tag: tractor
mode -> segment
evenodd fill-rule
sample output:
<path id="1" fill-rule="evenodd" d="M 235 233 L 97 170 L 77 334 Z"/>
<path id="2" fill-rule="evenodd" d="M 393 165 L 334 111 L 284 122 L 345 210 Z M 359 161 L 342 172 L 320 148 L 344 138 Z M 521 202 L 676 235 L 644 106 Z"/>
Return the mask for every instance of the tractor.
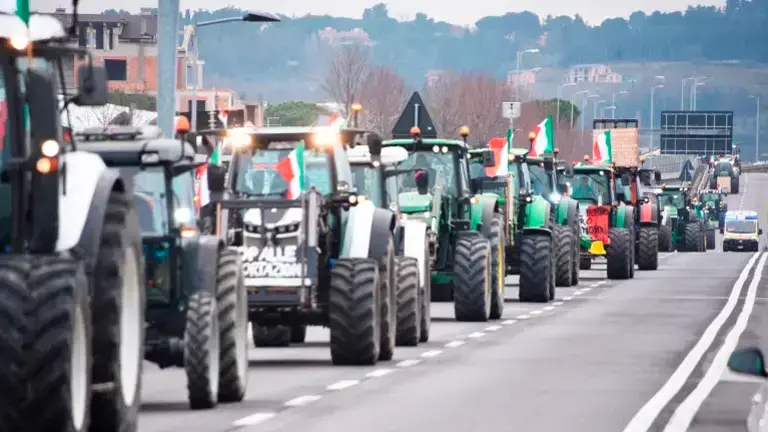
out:
<path id="1" fill-rule="evenodd" d="M 290 342 L 303 343 L 308 325 L 329 327 L 331 360 L 336 365 L 371 365 L 380 360 L 391 360 L 394 355 L 396 331 L 395 248 L 393 229 L 396 223 L 395 213 L 388 209 L 357 205 L 359 194 L 355 191 L 346 149 L 366 143 L 375 161 L 381 156 L 381 138 L 364 130 L 321 127 L 287 127 L 261 128 L 244 127 L 231 129 L 200 131 L 206 135 L 213 134 L 234 150 L 227 168 L 217 165 L 208 165 L 207 182 L 216 210 L 216 234 L 240 251 L 248 300 L 248 313 L 255 345 L 264 346 L 283 339 L 284 328 L 290 329 Z"/>
<path id="2" fill-rule="evenodd" d="M 707 211 L 706 227 L 707 229 L 707 245 L 708 249 L 715 249 L 715 230 L 719 230 L 722 234 L 725 220 L 725 216 L 727 212 L 727 196 L 719 190 L 706 189 L 701 191 L 698 198 L 701 206 Z"/>
<path id="3" fill-rule="evenodd" d="M 431 274 L 429 250 L 427 244 L 427 237 L 430 227 L 427 221 L 419 220 L 410 220 L 400 212 L 398 201 L 398 176 L 414 174 L 413 170 L 398 170 L 397 165 L 408 159 L 408 151 L 401 147 L 384 147 L 378 160 L 374 159 L 368 147 L 364 145 L 359 145 L 347 151 L 352 171 L 353 184 L 359 194 L 358 207 L 368 205 L 378 208 L 388 209 L 398 215 L 397 225 L 394 227 L 396 279 L 397 298 L 396 305 L 397 324 L 396 346 L 415 346 L 419 343 L 428 342 L 431 323 L 431 310 L 430 287 Z"/>
<path id="4" fill-rule="evenodd" d="M 635 167 L 623 167 L 614 165 L 615 186 L 614 195 L 616 200 L 634 208 L 633 214 L 634 220 L 632 236 L 634 240 L 634 251 L 638 270 L 656 270 L 658 266 L 658 250 L 660 219 L 660 213 L 655 199 L 648 195 L 655 182 L 661 183 L 661 173 L 657 170 Z M 630 182 L 625 182 L 626 178 Z"/>
<path id="5" fill-rule="evenodd" d="M 581 269 L 590 269 L 593 260 L 599 257 L 605 257 L 607 261 L 607 278 L 612 279 L 629 279 L 634 277 L 635 255 L 634 239 L 635 215 L 634 207 L 625 204 L 621 196 L 616 197 L 616 181 L 614 171 L 610 165 L 592 164 L 585 155 L 585 162 L 574 166 L 574 173 L 571 180 L 572 198 L 580 202 L 582 219 L 585 220 L 589 239 L 581 242 Z M 622 184 L 631 184 L 631 177 L 625 171 L 620 178 Z"/>
<path id="6" fill-rule="evenodd" d="M 719 190 L 727 194 L 739 194 L 739 186 L 740 174 L 739 169 L 734 167 L 733 161 L 729 158 L 719 158 L 714 164 L 711 175 L 709 188 Z"/>
<path id="7" fill-rule="evenodd" d="M 663 184 L 659 195 L 659 204 L 664 208 L 670 223 L 672 244 L 676 250 L 683 252 L 706 252 L 706 236 L 704 223 L 700 216 L 704 213 L 696 205 L 688 194 L 689 190 L 687 185 L 669 185 Z"/>
<path id="8" fill-rule="evenodd" d="M 137 431 L 140 396 L 144 318 L 141 302 L 144 294 L 140 281 L 144 271 L 138 225 L 127 186 L 117 171 L 108 168 L 98 155 L 81 150 L 74 141 L 66 144 L 60 119 L 69 114 L 69 105 L 101 106 L 107 103 L 106 71 L 95 65 L 88 51 L 59 44 L 68 36 L 60 21 L 53 16 L 29 14 L 28 2 L 19 2 L 15 15 L 0 14 L 0 135 L 3 176 L 0 195 L 5 201 L 0 234 L 3 253 L 0 257 L 0 313 L 4 318 L 0 353 L 4 370 L 3 398 L 0 402 L 0 430 L 63 430 L 82 432 L 89 430 Z M 60 104 L 57 88 L 66 94 L 62 60 L 74 56 L 84 58 L 77 70 L 78 92 Z M 77 27 L 76 1 L 72 26 Z"/>

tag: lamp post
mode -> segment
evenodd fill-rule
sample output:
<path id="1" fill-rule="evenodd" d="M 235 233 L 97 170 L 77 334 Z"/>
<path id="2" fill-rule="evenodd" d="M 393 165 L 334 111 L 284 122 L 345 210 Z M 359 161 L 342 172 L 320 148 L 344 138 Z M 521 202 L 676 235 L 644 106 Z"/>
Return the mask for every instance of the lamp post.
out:
<path id="1" fill-rule="evenodd" d="M 616 107 L 612 105 L 613 106 L 609 106 L 603 107 L 600 109 L 601 114 L 601 118 L 605 118 L 605 110 L 610 110 L 615 111 L 615 109 Z M 613 118 L 615 118 L 615 116 L 610 117 Z"/>
<path id="2" fill-rule="evenodd" d="M 685 96 L 685 86 L 687 81 L 691 80 L 695 80 L 695 77 L 687 77 L 681 80 L 681 100 L 680 104 L 681 104 L 680 110 L 682 111 L 685 110 L 685 102 L 684 104 Z"/>
<path id="3" fill-rule="evenodd" d="M 588 94 L 586 98 L 584 100 L 582 105 L 581 124 L 581 130 L 584 131 L 585 129 L 585 113 L 587 108 L 587 104 L 589 100 L 590 99 L 600 97 L 600 95 L 598 94 Z"/>
<path id="4" fill-rule="evenodd" d="M 705 84 L 705 82 L 695 82 L 691 87 L 691 110 L 694 111 L 697 109 L 697 88 Z"/>
<path id="5" fill-rule="evenodd" d="M 555 128 L 559 130 L 560 110 L 560 103 L 562 95 L 562 91 L 564 87 L 574 86 L 577 84 L 575 83 L 567 83 L 559 86 L 558 89 L 556 102 L 557 106 L 556 123 Z"/>
<path id="6" fill-rule="evenodd" d="M 356 128 L 358 127 L 359 119 L 359 114 L 362 109 L 362 105 L 358 103 L 353 103 L 350 107 L 353 113 L 353 127 Z"/>
<path id="7" fill-rule="evenodd" d="M 756 115 L 755 138 L 755 146 L 756 162 L 759 161 L 759 147 L 760 125 L 760 97 L 755 95 L 750 95 L 748 98 L 755 99 L 756 103 Z"/>
<path id="8" fill-rule="evenodd" d="M 654 123 L 654 97 L 655 89 L 660 88 L 664 88 L 664 84 L 659 84 L 652 86 L 651 90 L 650 101 L 650 125 L 651 133 L 650 146 L 650 150 L 653 151 L 654 139 L 654 129 L 653 131 Z"/>
<path id="9" fill-rule="evenodd" d="M 570 125 L 570 129 L 573 131 L 574 127 L 575 103 L 571 103 Z M 590 91 L 586 90 L 581 90 L 583 91 L 576 92 L 574 96 L 584 95 L 588 95 Z M 584 109 L 582 107 L 581 113 L 582 119 L 583 117 L 583 113 Z M 585 96 L 585 100 L 586 102 L 586 98 Z"/>
<path id="10" fill-rule="evenodd" d="M 198 67 L 199 57 L 199 53 L 197 41 L 197 29 L 202 27 L 234 22 L 246 22 L 250 23 L 261 22 L 281 22 L 280 18 L 276 15 L 264 12 L 246 12 L 245 14 L 237 17 L 232 17 L 213 20 L 192 24 L 188 27 L 191 34 L 191 41 L 193 44 L 193 73 L 194 77 L 191 97 L 192 101 L 191 116 L 191 130 L 195 132 L 197 124 L 197 91 L 199 87 L 199 72 Z"/>
<path id="11" fill-rule="evenodd" d="M 593 120 L 597 118 L 597 110 L 599 106 L 600 105 L 608 101 L 604 100 L 598 100 L 600 101 L 595 101 L 593 104 Z"/>
<path id="12" fill-rule="evenodd" d="M 616 98 L 617 95 L 625 95 L 629 93 L 626 91 L 620 91 L 618 92 L 614 92 L 612 95 L 612 105 L 613 109 L 612 110 L 612 114 L 611 118 L 615 119 Z"/>
<path id="13" fill-rule="evenodd" d="M 517 101 L 521 101 L 519 97 L 519 90 L 520 72 L 520 68 L 523 55 L 527 53 L 535 54 L 540 52 L 540 50 L 535 48 L 533 49 L 529 49 L 521 51 L 517 51 L 516 63 L 515 86 L 515 96 Z"/>

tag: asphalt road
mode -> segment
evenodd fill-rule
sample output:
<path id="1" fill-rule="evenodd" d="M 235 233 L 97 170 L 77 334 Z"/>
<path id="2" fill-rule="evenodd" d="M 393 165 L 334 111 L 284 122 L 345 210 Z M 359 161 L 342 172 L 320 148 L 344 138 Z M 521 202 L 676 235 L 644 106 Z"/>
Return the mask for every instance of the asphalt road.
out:
<path id="1" fill-rule="evenodd" d="M 432 341 L 417 348 L 397 348 L 396 359 L 373 367 L 335 367 L 330 364 L 327 330 L 311 327 L 304 346 L 252 349 L 248 401 L 207 411 L 188 411 L 186 399 L 186 382 L 182 369 L 161 370 L 146 364 L 140 427 L 141 432 L 200 431 L 210 432 L 241 431 L 385 432 L 410 430 L 463 432 L 471 430 L 603 432 L 661 430 L 681 403 L 700 386 L 721 344 L 745 302 L 740 300 L 710 345 L 697 342 L 724 307 L 743 268 L 755 254 L 718 252 L 662 254 L 658 272 L 637 272 L 634 281 L 606 281 L 604 264 L 583 273 L 580 287 L 558 290 L 557 301 L 547 305 L 517 303 L 515 278 L 509 278 L 504 321 L 487 323 L 453 323 L 451 304 L 433 303 Z M 723 430 L 723 419 L 742 425 L 755 384 L 719 383 L 700 409 L 693 410 L 695 431 Z M 743 178 L 743 193 L 729 198 L 729 208 L 765 210 L 766 201 L 760 193 L 768 184 L 768 176 L 755 174 Z M 759 336 L 763 327 L 759 321 L 751 319 L 746 335 Z M 758 299 L 753 313 L 758 314 L 768 302 Z M 702 354 L 700 361 L 691 360 L 690 350 Z M 748 290 L 750 272 L 741 294 Z"/>

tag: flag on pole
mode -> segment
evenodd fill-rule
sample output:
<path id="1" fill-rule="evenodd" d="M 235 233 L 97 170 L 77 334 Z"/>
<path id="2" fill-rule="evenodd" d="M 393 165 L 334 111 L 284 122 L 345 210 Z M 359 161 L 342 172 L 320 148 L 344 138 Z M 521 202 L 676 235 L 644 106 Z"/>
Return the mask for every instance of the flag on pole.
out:
<path id="1" fill-rule="evenodd" d="M 228 127 L 228 114 L 225 110 L 221 110 L 218 114 L 218 117 L 222 124 L 225 129 Z"/>
<path id="2" fill-rule="evenodd" d="M 347 123 L 347 121 L 337 113 L 333 113 L 329 120 L 329 126 L 332 128 L 341 130 L 342 129 L 346 127 Z"/>
<path id="3" fill-rule="evenodd" d="M 596 135 L 593 145 L 593 161 L 608 164 L 612 163 L 612 156 L 611 135 L 610 130 L 604 130 Z"/>
<path id="4" fill-rule="evenodd" d="M 554 137 L 552 116 L 550 114 L 546 119 L 536 126 L 531 133 L 532 143 L 529 155 L 532 157 L 540 156 L 547 153 L 552 154 L 554 151 Z"/>
<path id="5" fill-rule="evenodd" d="M 219 143 L 214 145 L 214 149 L 209 158 L 208 162 L 196 169 L 196 177 L 198 180 L 195 201 L 197 209 L 206 205 L 210 202 L 210 192 L 208 188 L 207 174 L 209 165 L 220 165 L 221 159 L 221 147 Z"/>
<path id="6" fill-rule="evenodd" d="M 306 183 L 304 161 L 304 143 L 300 142 L 294 150 L 285 158 L 275 165 L 276 170 L 289 185 L 287 199 L 297 199 L 301 193 L 305 189 Z"/>
<path id="7" fill-rule="evenodd" d="M 485 168 L 486 175 L 489 177 L 502 176 L 507 175 L 508 171 L 508 160 L 509 152 L 511 147 L 510 143 L 511 141 L 510 137 L 511 131 L 508 131 L 506 138 L 499 137 L 495 137 L 490 140 L 488 146 L 492 151 L 494 156 L 495 166 Z"/>

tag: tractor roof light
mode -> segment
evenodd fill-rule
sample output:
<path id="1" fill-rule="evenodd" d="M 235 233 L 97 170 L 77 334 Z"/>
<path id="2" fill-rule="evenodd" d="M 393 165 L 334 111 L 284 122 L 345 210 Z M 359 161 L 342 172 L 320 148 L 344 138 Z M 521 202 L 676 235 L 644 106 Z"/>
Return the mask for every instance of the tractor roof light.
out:
<path id="1" fill-rule="evenodd" d="M 535 132 L 530 132 L 528 137 L 529 141 L 535 141 L 537 137 L 537 133 Z"/>
<path id="2" fill-rule="evenodd" d="M 414 138 L 419 136 L 421 135 L 421 131 L 419 127 L 415 126 L 410 129 L 410 135 L 414 137 Z"/>
<path id="3" fill-rule="evenodd" d="M 350 108 L 354 112 L 358 112 L 362 110 L 362 105 L 358 103 L 353 103 Z"/>
<path id="4" fill-rule="evenodd" d="M 470 130 L 468 126 L 462 126 L 459 130 L 459 135 L 462 137 L 466 139 L 469 135 L 470 134 Z"/>
<path id="5" fill-rule="evenodd" d="M 9 42 L 10 46 L 14 49 L 18 51 L 23 51 L 27 49 L 30 43 L 30 37 L 26 34 L 20 33 L 10 37 Z"/>
<path id="6" fill-rule="evenodd" d="M 556 156 L 558 155 L 560 151 L 559 152 L 559 148 L 555 147 L 553 150 L 553 154 Z"/>
<path id="7" fill-rule="evenodd" d="M 338 132 L 330 132 L 322 131 L 324 132 L 319 132 L 314 135 L 314 142 L 317 146 L 324 147 L 330 147 L 341 143 L 341 134 Z"/>
<path id="8" fill-rule="evenodd" d="M 56 157 L 59 153 L 60 149 L 59 143 L 54 140 L 49 139 L 43 142 L 41 146 L 41 151 L 44 156 L 50 158 Z"/>

